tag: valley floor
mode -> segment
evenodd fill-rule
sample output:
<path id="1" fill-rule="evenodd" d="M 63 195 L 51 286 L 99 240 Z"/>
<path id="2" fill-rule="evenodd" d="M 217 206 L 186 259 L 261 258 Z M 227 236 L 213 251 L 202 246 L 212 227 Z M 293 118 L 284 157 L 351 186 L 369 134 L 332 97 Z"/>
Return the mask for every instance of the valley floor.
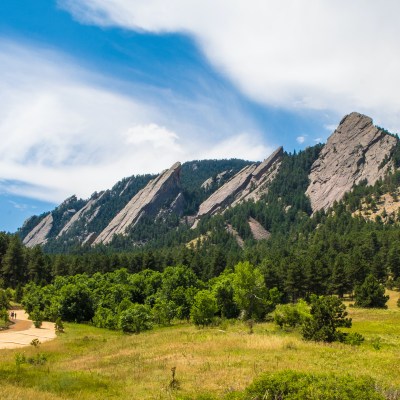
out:
<path id="1" fill-rule="evenodd" d="M 130 336 L 81 324 L 66 324 L 66 333 L 62 334 L 55 340 L 44 343 L 37 350 L 31 346 L 24 349 L 4 350 L 0 351 L 0 376 L 2 383 L 2 399 L 34 398 L 47 400 L 71 398 L 88 399 L 195 399 L 204 393 L 218 398 L 229 392 L 243 389 L 262 372 L 273 372 L 286 369 L 317 373 L 325 372 L 340 375 L 368 376 L 376 380 L 382 391 L 393 399 L 400 398 L 400 369 L 399 364 L 400 342 L 400 309 L 394 304 L 400 293 L 392 292 L 388 310 L 368 310 L 348 308 L 353 324 L 351 331 L 360 332 L 366 340 L 360 347 L 341 344 L 323 344 L 303 341 L 297 331 L 285 332 L 270 322 L 254 325 L 254 333 L 250 335 L 247 325 L 238 322 L 214 328 L 198 329 L 188 324 L 180 324 Z M 17 353 L 24 353 L 28 358 L 40 352 L 46 355 L 48 361 L 42 366 L 24 364 L 17 368 L 15 358 Z M 176 368 L 176 386 L 171 388 L 171 368 Z"/>

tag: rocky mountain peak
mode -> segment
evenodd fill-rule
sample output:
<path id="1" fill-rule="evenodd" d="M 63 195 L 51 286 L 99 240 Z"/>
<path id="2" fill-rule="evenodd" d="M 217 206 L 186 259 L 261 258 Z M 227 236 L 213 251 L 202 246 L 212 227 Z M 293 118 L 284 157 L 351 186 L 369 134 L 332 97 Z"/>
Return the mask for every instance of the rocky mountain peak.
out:
<path id="1" fill-rule="evenodd" d="M 365 179 L 371 185 L 384 176 L 391 164 L 390 162 L 383 165 L 384 160 L 388 159 L 398 140 L 375 126 L 371 118 L 357 112 L 353 112 L 343 118 L 339 125 L 327 141 L 318 158 L 312 166 L 310 176 L 310 184 L 306 192 L 310 198 L 313 211 L 329 208 L 335 201 L 339 201 L 348 190 L 349 192 L 354 185 Z"/>

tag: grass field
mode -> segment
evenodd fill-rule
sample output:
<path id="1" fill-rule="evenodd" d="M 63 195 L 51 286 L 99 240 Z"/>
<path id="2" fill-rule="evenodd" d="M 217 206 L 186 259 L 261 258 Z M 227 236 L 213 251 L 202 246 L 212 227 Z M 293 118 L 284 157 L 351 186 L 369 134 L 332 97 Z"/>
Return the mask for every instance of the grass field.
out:
<path id="1" fill-rule="evenodd" d="M 353 320 L 351 331 L 356 331 L 365 336 L 365 342 L 359 347 L 340 344 L 321 344 L 303 341 L 297 331 L 283 332 L 270 323 L 256 324 L 253 334 L 249 335 L 247 326 L 239 322 L 216 328 L 198 329 L 188 324 L 180 324 L 131 336 L 78 324 L 66 324 L 66 332 L 53 341 L 42 344 L 38 349 L 0 350 L 0 377 L 2 384 L 2 399 L 112 399 L 164 399 L 195 398 L 201 394 L 210 394 L 217 397 L 234 390 L 242 390 L 262 372 L 289 369 L 306 372 L 331 372 L 339 375 L 348 374 L 373 377 L 390 399 L 400 398 L 400 392 L 396 393 L 400 386 L 400 309 L 395 306 L 399 293 L 392 292 L 388 310 L 374 310 L 348 309 Z M 27 357 L 39 352 L 46 354 L 48 361 L 42 366 L 23 364 L 18 370 L 15 360 L 15 354 L 24 352 Z M 177 388 L 170 388 L 171 367 L 176 367 Z"/>

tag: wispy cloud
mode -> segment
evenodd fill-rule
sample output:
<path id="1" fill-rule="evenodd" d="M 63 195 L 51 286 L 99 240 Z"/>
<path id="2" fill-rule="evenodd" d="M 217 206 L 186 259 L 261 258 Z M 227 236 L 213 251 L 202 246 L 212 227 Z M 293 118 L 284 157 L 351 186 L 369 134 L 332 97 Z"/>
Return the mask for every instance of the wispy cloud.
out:
<path id="1" fill-rule="evenodd" d="M 61 54 L 45 49 L 0 40 L 0 128 L 0 180 L 3 180 L 2 189 L 14 194 L 27 196 L 50 201 L 60 201 L 71 194 L 86 197 L 95 191 L 107 188 L 123 177 L 138 173 L 158 172 L 176 162 L 205 157 L 208 153 L 219 158 L 229 157 L 233 155 L 258 160 L 265 158 L 270 150 L 252 122 L 248 120 L 233 103 L 219 104 L 213 99 L 183 99 L 157 89 L 128 83 L 130 95 L 123 94 L 113 88 L 118 86 L 110 79 L 79 67 L 75 61 Z M 252 141 L 241 140 L 244 129 L 252 135 Z M 227 120 L 225 107 L 232 109 L 232 118 Z M 240 143 L 240 153 L 232 150 L 236 143 Z"/>
<path id="2" fill-rule="evenodd" d="M 304 137 L 306 136 L 298 136 L 296 139 L 296 140 L 299 144 L 303 144 L 304 143 L 306 138 Z"/>
<path id="3" fill-rule="evenodd" d="M 104 26 L 119 26 L 130 29 L 160 33 L 169 32 L 185 32 L 193 36 L 210 61 L 249 96 L 262 103 L 296 110 L 309 109 L 326 109 L 342 115 L 353 110 L 367 113 L 374 117 L 379 124 L 396 131 L 400 131 L 400 97 L 397 89 L 400 85 L 400 56 L 399 49 L 400 27 L 397 17 L 400 13 L 400 3 L 396 0 L 377 1 L 373 0 L 338 0 L 333 2 L 316 0 L 299 1 L 291 0 L 257 0 L 252 2 L 223 0 L 218 1 L 156 0 L 59 0 L 60 5 L 71 12 L 79 21 Z"/>

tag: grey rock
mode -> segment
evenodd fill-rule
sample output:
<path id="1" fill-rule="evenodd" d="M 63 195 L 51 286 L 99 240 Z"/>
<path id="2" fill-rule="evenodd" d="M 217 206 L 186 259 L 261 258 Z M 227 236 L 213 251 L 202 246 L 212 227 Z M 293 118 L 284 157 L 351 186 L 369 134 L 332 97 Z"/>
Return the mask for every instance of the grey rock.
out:
<path id="1" fill-rule="evenodd" d="M 179 203 L 177 197 L 180 191 L 179 175 L 180 173 L 181 165 L 178 161 L 170 169 L 163 172 L 154 179 L 149 182 L 146 187 L 139 191 L 129 202 L 112 220 L 108 225 L 98 236 L 94 241 L 93 245 L 101 243 L 107 244 L 111 241 L 114 235 L 119 234 L 126 235 L 128 230 L 135 226 L 142 216 L 146 214 L 152 215 L 156 215 L 163 206 L 167 199 L 175 199 Z"/>
<path id="2" fill-rule="evenodd" d="M 353 186 L 361 181 L 366 180 L 369 185 L 373 185 L 376 181 L 384 176 L 392 165 L 391 161 L 382 166 L 383 161 L 390 157 L 392 151 L 397 142 L 396 138 L 373 125 L 372 119 L 359 113 L 354 112 L 344 117 L 337 128 L 327 141 L 318 158 L 312 166 L 309 177 L 310 183 L 306 193 L 310 198 L 313 211 L 330 208 L 335 201 L 339 201 Z"/>
<path id="3" fill-rule="evenodd" d="M 245 167 L 240 171 L 231 179 L 223 185 L 201 204 L 197 216 L 198 218 L 205 215 L 211 215 L 223 211 L 229 206 L 233 206 L 243 201 L 252 199 L 257 201 L 262 194 L 266 193 L 270 184 L 278 171 L 283 153 L 283 148 L 281 146 L 275 151 L 264 161 L 260 165 L 252 164 Z"/>
<path id="4" fill-rule="evenodd" d="M 36 225 L 28 234 L 23 240 L 23 244 L 24 244 L 28 247 L 33 247 L 37 245 L 41 245 L 47 242 L 48 235 L 53 225 L 53 219 L 52 214 L 49 214 Z"/>

